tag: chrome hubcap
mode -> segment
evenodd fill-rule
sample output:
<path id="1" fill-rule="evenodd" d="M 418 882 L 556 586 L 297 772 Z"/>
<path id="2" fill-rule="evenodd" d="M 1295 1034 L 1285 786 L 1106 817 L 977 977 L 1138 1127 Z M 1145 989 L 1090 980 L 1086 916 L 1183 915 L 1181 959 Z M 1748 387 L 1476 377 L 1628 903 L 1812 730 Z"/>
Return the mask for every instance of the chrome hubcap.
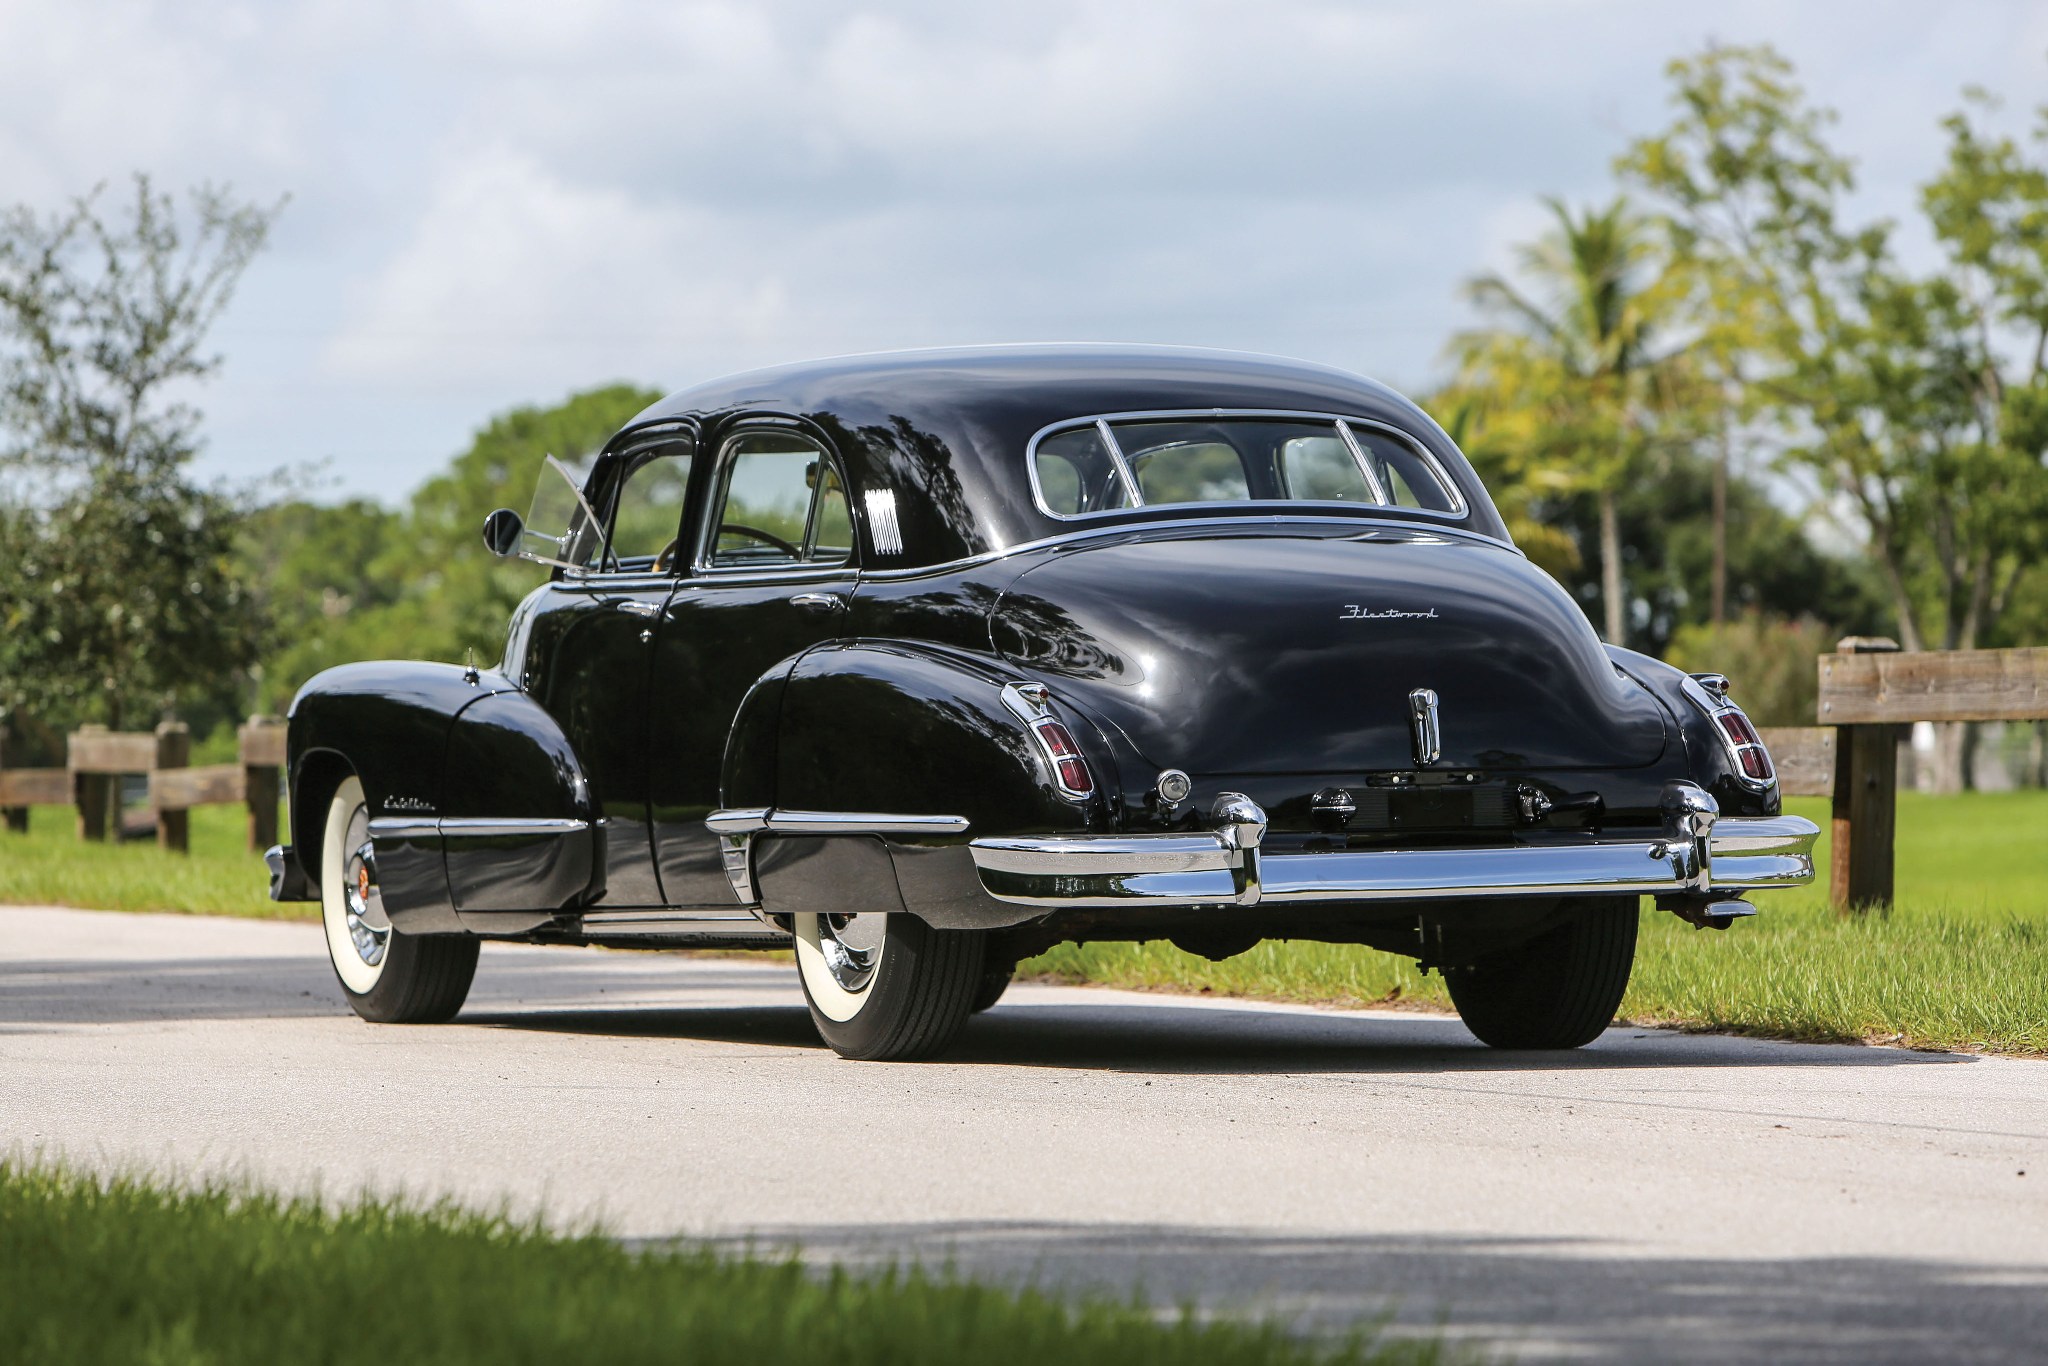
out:
<path id="1" fill-rule="evenodd" d="M 373 847 L 367 837 L 367 814 L 360 807 L 351 819 L 345 845 L 350 851 L 345 861 L 343 892 L 345 922 L 349 937 L 357 955 L 367 967 L 381 964 L 387 951 L 391 927 L 384 909 L 381 892 L 377 882 Z"/>
<path id="2" fill-rule="evenodd" d="M 857 993 L 870 984 L 879 965 L 886 937 L 887 916 L 883 914 L 854 915 L 828 915 L 819 917 L 819 947 L 828 970 L 841 989 Z"/>

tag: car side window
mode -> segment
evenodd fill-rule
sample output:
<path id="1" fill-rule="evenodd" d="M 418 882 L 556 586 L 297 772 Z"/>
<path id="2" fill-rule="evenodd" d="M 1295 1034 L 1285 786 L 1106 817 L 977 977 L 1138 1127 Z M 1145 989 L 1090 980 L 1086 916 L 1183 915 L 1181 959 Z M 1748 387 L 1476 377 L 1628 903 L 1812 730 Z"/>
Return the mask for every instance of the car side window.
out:
<path id="1" fill-rule="evenodd" d="M 612 560 L 619 569 L 633 571 L 668 570 L 674 563 L 692 462 L 692 446 L 686 441 L 667 444 L 630 456 L 627 469 L 614 500 L 611 533 Z"/>
<path id="2" fill-rule="evenodd" d="M 1352 424 L 1348 424 L 1393 504 L 1399 507 L 1449 513 L 1458 510 L 1458 500 L 1430 463 L 1406 443 L 1391 436 Z"/>
<path id="3" fill-rule="evenodd" d="M 831 565 L 848 562 L 852 554 L 852 525 L 846 491 L 834 462 L 815 442 L 797 434 L 779 431 L 742 433 L 726 444 L 706 563 L 710 569 L 768 568 L 798 564 Z"/>
<path id="4" fill-rule="evenodd" d="M 1371 504 L 1377 501 L 1348 445 L 1338 435 L 1292 436 L 1281 443 L 1278 462 L 1284 496 L 1300 500 L 1357 502 Z"/>
<path id="5" fill-rule="evenodd" d="M 1054 434 L 1037 445 L 1034 471 L 1043 504 L 1061 516 L 1132 507 L 1129 493 L 1113 459 L 1096 428 L 1091 426 Z"/>

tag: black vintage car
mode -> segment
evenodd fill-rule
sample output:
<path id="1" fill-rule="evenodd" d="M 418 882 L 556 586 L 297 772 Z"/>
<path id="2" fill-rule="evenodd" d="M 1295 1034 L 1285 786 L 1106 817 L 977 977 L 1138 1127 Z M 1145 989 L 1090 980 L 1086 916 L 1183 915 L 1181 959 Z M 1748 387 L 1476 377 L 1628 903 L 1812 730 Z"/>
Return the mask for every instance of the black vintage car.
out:
<path id="1" fill-rule="evenodd" d="M 843 1056 L 930 1056 L 1001 994 L 1018 962 L 1060 941 L 1163 939 L 1218 960 L 1272 937 L 1363 944 L 1438 968 L 1472 1032 L 1496 1047 L 1574 1048 L 1610 1021 L 1631 972 L 1641 896 L 1701 926 L 1753 914 L 1746 892 L 1809 882 L 1815 825 L 1783 814 L 1770 758 L 1719 675 L 1692 675 L 1599 641 L 1577 603 L 1518 552 L 1468 462 L 1421 409 L 1380 385 L 1333 369 L 1249 355 L 1124 347 L 1019 347 L 867 356 L 802 364 L 714 381 L 657 403 L 612 439 L 580 480 L 551 460 L 529 515 L 492 514 L 486 543 L 552 569 L 512 616 L 502 662 L 490 669 L 417 662 L 355 664 L 321 673 L 293 701 L 288 738 L 293 845 L 271 851 L 273 896 L 322 901 L 332 960 L 353 1008 L 377 1021 L 445 1020 L 463 1004 L 483 938 L 625 947 L 791 947 L 818 1031 Z"/>

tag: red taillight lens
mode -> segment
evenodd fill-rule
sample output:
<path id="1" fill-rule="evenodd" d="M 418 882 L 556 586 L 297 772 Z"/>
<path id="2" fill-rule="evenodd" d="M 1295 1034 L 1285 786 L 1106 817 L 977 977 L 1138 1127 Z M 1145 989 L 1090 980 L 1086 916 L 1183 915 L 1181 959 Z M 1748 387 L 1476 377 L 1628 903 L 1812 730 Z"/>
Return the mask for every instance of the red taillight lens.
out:
<path id="1" fill-rule="evenodd" d="M 1768 784 L 1774 777 L 1774 768 L 1758 733 L 1750 721 L 1741 711 L 1731 707 L 1714 713 L 1714 719 L 1726 738 L 1735 759 L 1746 777 L 1756 782 Z"/>
<path id="2" fill-rule="evenodd" d="M 1716 718 L 1722 728 L 1737 745 L 1759 745 L 1762 741 L 1745 715 L 1738 711 L 1729 710 L 1718 713 Z"/>
<path id="3" fill-rule="evenodd" d="M 1092 777 L 1070 732 L 1058 720 L 1042 719 L 1033 723 L 1032 728 L 1056 772 L 1061 787 L 1071 796 L 1084 796 L 1093 793 Z"/>

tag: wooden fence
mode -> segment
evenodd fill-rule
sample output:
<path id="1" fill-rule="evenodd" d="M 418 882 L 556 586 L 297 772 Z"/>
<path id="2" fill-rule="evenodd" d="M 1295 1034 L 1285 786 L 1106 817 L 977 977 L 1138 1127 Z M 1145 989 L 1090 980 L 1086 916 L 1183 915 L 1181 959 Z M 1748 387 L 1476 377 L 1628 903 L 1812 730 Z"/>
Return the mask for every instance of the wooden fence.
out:
<path id="1" fill-rule="evenodd" d="M 238 763 L 189 767 L 190 736 L 183 723 L 164 723 L 151 733 L 112 732 L 101 726 L 87 726 L 68 737 L 65 768 L 9 769 L 0 754 L 0 811 L 9 830 L 27 831 L 30 806 L 75 805 L 79 837 L 97 842 L 107 839 L 117 780 L 126 775 L 145 775 L 159 846 L 182 853 L 189 850 L 189 809 L 201 805 L 246 804 L 249 849 L 260 852 L 278 841 L 278 815 L 285 750 L 285 725 L 273 717 L 250 718 L 238 731 Z"/>
<path id="2" fill-rule="evenodd" d="M 1897 750 L 1914 722 L 2031 721 L 2048 719 L 2048 648 L 1903 653 L 1890 641 L 1852 639 L 1819 660 L 1818 727 L 1763 730 L 1785 794 L 1831 798 L 1831 890 L 1834 903 L 1845 910 L 1889 906 L 1894 900 Z"/>

